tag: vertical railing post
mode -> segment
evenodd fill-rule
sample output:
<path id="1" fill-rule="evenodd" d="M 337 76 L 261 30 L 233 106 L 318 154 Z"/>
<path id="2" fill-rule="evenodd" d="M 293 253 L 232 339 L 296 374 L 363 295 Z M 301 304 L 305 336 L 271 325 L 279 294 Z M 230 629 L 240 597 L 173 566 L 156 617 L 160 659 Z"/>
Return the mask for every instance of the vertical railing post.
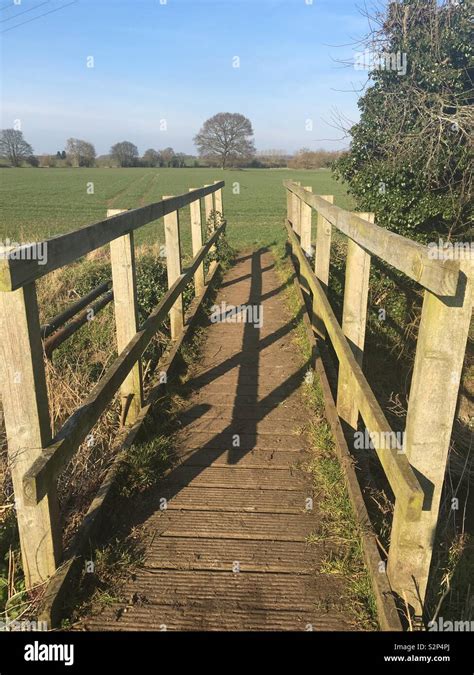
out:
<path id="1" fill-rule="evenodd" d="M 190 204 L 191 233 L 192 237 L 192 244 L 193 258 L 203 246 L 202 227 L 201 199 L 197 199 Z M 196 296 L 200 296 L 204 292 L 205 285 L 204 262 L 201 263 L 196 270 L 194 277 L 195 293 Z M 190 191 L 191 192 L 196 188 L 191 188 Z"/>
<path id="2" fill-rule="evenodd" d="M 293 193 L 286 187 L 287 193 L 287 220 L 294 232 L 294 225 L 293 206 L 294 202 L 293 197 Z M 290 247 L 291 255 L 294 256 L 294 247 L 291 241 L 289 243 Z M 296 259 L 293 261 L 296 267 Z"/>
<path id="3" fill-rule="evenodd" d="M 212 229 L 211 234 L 213 233 L 214 229 L 213 215 L 215 211 L 214 204 L 214 193 L 210 193 L 205 196 L 204 199 L 206 226 L 210 224 Z M 208 184 L 203 187 L 212 187 Z M 207 241 L 207 235 L 206 238 Z"/>
<path id="4" fill-rule="evenodd" d="M 179 211 L 174 211 L 164 216 L 165 242 L 166 249 L 167 269 L 168 287 L 170 288 L 181 274 L 181 252 L 179 222 Z M 182 294 L 180 294 L 170 311 L 171 338 L 174 340 L 180 336 L 184 327 L 184 318 L 183 299 Z M 163 199 L 170 199 L 170 196 L 164 196 Z"/>
<path id="5" fill-rule="evenodd" d="M 362 366 L 365 339 L 371 256 L 352 239 L 348 239 L 347 250 L 343 307 L 342 329 L 360 366 Z M 350 386 L 351 375 L 341 362 L 339 368 L 337 398 L 337 409 L 340 417 L 356 431 L 359 411 Z M 358 213 L 355 215 L 374 223 L 375 213 Z"/>
<path id="6" fill-rule="evenodd" d="M 293 205 L 293 195 L 291 191 L 287 188 L 286 187 L 287 209 L 287 220 L 290 224 L 292 228 L 294 230 L 293 217 L 292 209 Z"/>
<path id="7" fill-rule="evenodd" d="M 220 188 L 214 192 L 214 198 L 215 212 L 223 219 L 224 215 L 223 206 L 223 195 L 222 188 Z M 215 181 L 214 184 L 215 184 L 221 181 Z"/>
<path id="8" fill-rule="evenodd" d="M 417 616 L 422 614 L 428 580 L 440 503 L 461 376 L 472 310 L 473 294 L 472 271 L 469 262 L 461 262 L 461 271 L 457 294 L 453 297 L 440 297 L 427 290 L 425 292 L 409 398 L 404 445 L 408 459 L 425 491 L 425 501 L 420 521 L 413 522 L 407 521 L 399 505 L 395 505 L 387 572 L 393 589 L 413 607 Z"/>
<path id="9" fill-rule="evenodd" d="M 15 505 L 26 585 L 28 589 L 43 582 L 55 572 L 61 557 L 61 538 L 58 507 L 55 484 L 50 486 L 47 495 L 35 506 L 25 505 L 23 489 L 23 476 L 51 440 L 51 425 L 35 283 L 31 283 L 13 292 L 0 292 L 0 356 L 2 400 L 8 447 L 8 457 L 15 497 Z"/>
<path id="10" fill-rule="evenodd" d="M 312 207 L 308 205 L 303 201 L 301 199 L 300 214 L 300 224 L 301 242 L 301 246 L 307 257 L 310 257 L 312 252 L 311 248 L 312 246 L 311 236 L 312 214 Z M 312 192 L 312 187 L 308 186 L 303 189 Z"/>
<path id="11" fill-rule="evenodd" d="M 214 192 L 214 208 L 215 214 L 214 227 L 219 224 L 220 224 L 219 219 L 224 220 L 223 202 L 223 198 L 222 187 Z M 217 251 L 217 247 L 218 246 L 214 245 L 211 250 L 215 252 Z M 215 266 L 211 263 L 212 268 Z M 220 181 L 215 181 L 216 184 Z"/>
<path id="12" fill-rule="evenodd" d="M 301 201 L 299 197 L 294 193 L 292 193 L 292 216 L 293 228 L 298 237 L 301 237 Z M 294 182 L 295 185 L 299 186 L 302 184 L 299 182 Z"/>
<path id="13" fill-rule="evenodd" d="M 205 216 L 206 226 L 205 240 L 207 241 L 208 237 L 214 233 L 216 223 L 215 218 L 214 193 L 210 193 L 204 197 Z M 214 244 L 211 248 L 209 252 L 211 254 L 215 254 L 216 250 L 216 245 Z M 211 187 L 211 184 L 207 184 L 203 187 Z"/>
<path id="14" fill-rule="evenodd" d="M 299 213 L 300 235 L 300 244 L 303 251 L 308 259 L 311 255 L 311 236 L 312 214 L 312 208 L 301 199 L 300 202 Z M 301 288 L 309 307 L 311 306 L 312 296 L 309 283 L 303 271 L 300 268 Z M 312 187 L 305 187 L 304 189 L 310 192 L 312 191 Z"/>
<path id="15" fill-rule="evenodd" d="M 317 217 L 316 243 L 315 246 L 315 274 L 327 294 L 329 278 L 332 226 L 330 222 L 328 221 L 318 212 Z M 323 320 L 318 311 L 316 302 L 313 302 L 313 327 L 318 336 L 324 340 L 326 333 Z M 321 195 L 321 197 L 332 204 L 334 200 L 333 195 Z"/>
<path id="16" fill-rule="evenodd" d="M 110 242 L 110 247 L 116 331 L 117 347 L 119 353 L 126 347 L 138 331 L 138 313 L 134 240 L 133 231 Z M 139 359 L 121 386 L 122 410 L 122 420 L 125 425 L 132 426 L 138 417 L 143 405 L 143 381 L 141 360 Z M 124 209 L 110 209 L 106 212 L 108 217 L 124 212 Z"/>

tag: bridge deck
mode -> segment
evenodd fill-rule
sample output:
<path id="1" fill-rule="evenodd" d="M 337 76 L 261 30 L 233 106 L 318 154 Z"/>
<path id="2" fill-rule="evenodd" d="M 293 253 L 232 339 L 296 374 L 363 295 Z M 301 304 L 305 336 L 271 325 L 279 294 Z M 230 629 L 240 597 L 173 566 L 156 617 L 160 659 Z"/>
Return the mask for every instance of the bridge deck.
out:
<path id="1" fill-rule="evenodd" d="M 304 466 L 311 456 L 306 431 L 309 415 L 301 388 L 307 366 L 295 346 L 295 325 L 284 299 L 284 290 L 274 268 L 274 262 L 269 252 L 258 252 L 241 256 L 226 275 L 215 304 L 263 306 L 263 324 L 216 322 L 208 325 L 201 359 L 189 384 L 192 392 L 180 417 L 175 449 L 181 461 L 145 501 L 134 521 L 145 524 L 147 546 L 144 564 L 126 585 L 124 595 L 130 602 L 105 608 L 87 619 L 86 628 L 94 630 L 157 630 L 164 627 L 170 630 L 306 630 L 309 624 L 316 630 L 351 630 L 344 579 L 319 572 L 321 557 L 332 550 L 329 542 L 307 543 L 308 536 L 317 531 L 320 520 L 317 489 Z M 304 510 L 308 496 L 314 499 L 313 511 Z M 167 511 L 159 508 L 161 498 L 167 498 Z"/>

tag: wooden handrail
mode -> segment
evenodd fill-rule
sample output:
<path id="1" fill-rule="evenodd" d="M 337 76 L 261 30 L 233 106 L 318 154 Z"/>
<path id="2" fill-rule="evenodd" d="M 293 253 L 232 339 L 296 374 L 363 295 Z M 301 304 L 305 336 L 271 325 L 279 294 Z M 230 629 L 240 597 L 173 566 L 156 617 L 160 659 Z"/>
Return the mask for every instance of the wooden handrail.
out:
<path id="1" fill-rule="evenodd" d="M 300 282 L 309 307 L 314 333 L 319 341 L 329 338 L 339 362 L 337 389 L 337 411 L 340 419 L 346 426 L 347 435 L 358 433 L 359 414 L 363 420 L 395 497 L 394 509 L 386 573 L 392 587 L 420 616 L 423 612 L 443 485 L 474 298 L 474 265 L 472 260 L 431 259 L 428 247 L 374 225 L 374 213 L 351 213 L 332 205 L 332 196 L 319 196 L 291 181 L 284 181 L 287 192 L 287 230 L 293 253 L 299 263 Z M 396 438 L 362 371 L 369 290 L 371 255 L 378 257 L 425 287 L 403 442 Z M 332 225 L 348 237 L 345 275 L 342 326 L 338 322 L 327 297 L 329 283 Z M 314 273 L 311 268 L 312 240 L 310 208 L 318 213 L 315 247 Z M 388 448 L 386 438 L 394 442 Z M 376 443 L 383 438 L 382 448 Z"/>
<path id="2" fill-rule="evenodd" d="M 24 475 L 23 482 L 25 501 L 32 506 L 39 503 L 87 436 L 137 361 L 143 353 L 175 302 L 189 282 L 210 249 L 225 229 L 225 223 L 222 223 L 193 259 L 189 267 L 180 275 L 128 345 L 119 355 L 82 405 L 66 422 L 49 447 L 43 450 L 41 455 Z"/>
<path id="3" fill-rule="evenodd" d="M 310 206 L 341 232 L 346 235 L 369 253 L 378 257 L 416 281 L 429 290 L 441 296 L 455 296 L 458 286 L 460 266 L 458 261 L 433 259 L 429 257 L 429 249 L 414 241 L 378 226 L 359 216 L 331 204 L 320 196 L 314 194 L 291 181 L 287 180 L 283 182 L 287 190 L 295 195 L 306 204 Z"/>
<path id="4" fill-rule="evenodd" d="M 393 432 L 364 375 L 341 328 L 317 277 L 312 270 L 308 260 L 301 248 L 299 241 L 291 226 L 287 223 L 288 236 L 293 246 L 293 250 L 300 264 L 300 271 L 307 282 L 317 303 L 328 334 L 340 363 L 344 363 L 351 371 L 354 387 L 352 392 L 356 400 L 363 419 L 369 431 L 378 434 L 380 438 L 391 439 Z M 418 520 L 421 515 L 424 493 L 405 455 L 400 453 L 400 448 L 395 444 L 390 448 L 375 444 L 375 448 L 390 485 L 396 497 L 400 502 L 408 520 Z"/>
<path id="5" fill-rule="evenodd" d="M 41 246 L 46 245 L 46 259 L 42 265 L 35 258 L 35 252 L 41 244 L 29 244 L 9 251 L 0 261 L 0 291 L 13 291 L 47 274 L 72 262 L 118 238 L 162 217 L 188 205 L 195 201 L 220 190 L 224 185 L 224 181 L 220 181 L 215 184 L 197 189 L 191 192 L 122 213 L 63 235 L 57 236 L 42 242 Z"/>
<path id="6" fill-rule="evenodd" d="M 121 424 L 132 430 L 151 405 L 144 397 L 141 357 L 167 314 L 172 316 L 174 306 L 182 303 L 182 293 L 193 277 L 198 305 L 206 296 L 207 288 L 202 289 L 201 272 L 205 256 L 212 251 L 218 238 L 225 230 L 222 208 L 222 180 L 210 185 L 130 211 L 109 210 L 105 220 L 43 242 L 2 249 L 0 263 L 0 346 L 2 399 L 9 458 L 17 508 L 17 517 L 26 587 L 32 588 L 54 574 L 63 557 L 56 479 L 119 390 L 122 409 Z M 89 308 L 97 311 L 113 299 L 116 341 L 118 356 L 83 404 L 73 413 L 53 440 L 44 357 L 90 318 L 88 303 L 106 288 L 102 285 L 55 317 L 47 327 L 41 327 L 36 291 L 36 280 L 106 244 L 110 244 L 112 287 Z M 165 216 L 166 249 L 168 265 L 168 291 L 144 324 L 139 328 L 134 233 L 137 228 Z M 197 245 L 196 231 L 193 237 L 193 259 L 190 266 L 181 272 L 181 255 L 178 225 L 178 209 L 190 205 L 195 230 L 199 224 L 196 214 L 204 197 L 221 215 L 222 224 L 202 247 Z M 171 337 L 174 349 L 186 333 L 183 325 L 175 324 Z M 73 316 L 73 320 L 61 329 L 56 329 Z"/>

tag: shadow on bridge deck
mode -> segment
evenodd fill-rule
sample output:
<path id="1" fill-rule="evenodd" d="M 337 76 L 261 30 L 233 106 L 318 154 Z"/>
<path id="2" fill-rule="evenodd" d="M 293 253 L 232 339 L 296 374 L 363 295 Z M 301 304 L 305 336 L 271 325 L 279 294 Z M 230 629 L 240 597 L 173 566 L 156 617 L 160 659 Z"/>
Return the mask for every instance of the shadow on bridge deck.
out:
<path id="1" fill-rule="evenodd" d="M 126 583 L 125 596 L 141 599 L 127 607 L 120 602 L 86 619 L 84 627 L 94 630 L 351 630 L 345 580 L 319 572 L 321 559 L 334 545 L 328 542 L 308 543 L 308 537 L 319 529 L 320 517 L 312 477 L 304 468 L 311 456 L 307 432 L 309 413 L 302 390 L 307 365 L 295 345 L 297 320 L 285 306 L 285 289 L 275 272 L 273 258 L 266 249 L 247 254 L 242 254 L 226 275 L 216 298 L 217 309 L 207 327 L 200 361 L 187 385 L 190 391 L 187 407 L 180 413 L 175 441 L 177 464 L 160 484 L 141 497 L 136 511 L 128 515 L 130 528 L 145 525 L 146 549 L 144 566 Z M 232 307 L 241 307 L 241 313 L 231 317 Z M 313 500 L 313 509 L 307 509 L 309 499 Z"/>

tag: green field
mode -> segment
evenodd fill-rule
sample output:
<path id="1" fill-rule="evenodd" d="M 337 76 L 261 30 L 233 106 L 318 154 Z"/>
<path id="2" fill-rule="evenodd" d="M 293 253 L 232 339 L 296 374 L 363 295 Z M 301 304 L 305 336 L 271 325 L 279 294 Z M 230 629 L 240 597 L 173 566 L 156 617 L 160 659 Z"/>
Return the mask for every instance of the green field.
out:
<path id="1" fill-rule="evenodd" d="M 217 180 L 225 180 L 224 209 L 228 224 L 228 237 L 231 244 L 237 248 L 248 246 L 269 245 L 285 237 L 282 225 L 286 207 L 285 191 L 282 185 L 283 180 L 289 178 L 312 187 L 315 194 L 335 194 L 335 204 L 351 209 L 352 203 L 343 186 L 332 178 L 329 170 L 305 171 L 248 169 L 244 170 L 190 169 L 38 169 L 20 168 L 0 170 L 0 242 L 7 240 L 25 242 L 41 240 L 104 219 L 107 208 L 133 208 L 160 200 L 163 195 L 175 195 L 187 192 L 190 187 L 199 187 Z M 161 223 L 146 226 L 137 233 L 137 243 L 150 242 L 163 239 Z M 183 209 L 180 214 L 184 252 L 188 252 L 190 243 L 189 226 L 189 209 Z M 88 183 L 93 183 L 94 194 L 87 194 Z"/>

